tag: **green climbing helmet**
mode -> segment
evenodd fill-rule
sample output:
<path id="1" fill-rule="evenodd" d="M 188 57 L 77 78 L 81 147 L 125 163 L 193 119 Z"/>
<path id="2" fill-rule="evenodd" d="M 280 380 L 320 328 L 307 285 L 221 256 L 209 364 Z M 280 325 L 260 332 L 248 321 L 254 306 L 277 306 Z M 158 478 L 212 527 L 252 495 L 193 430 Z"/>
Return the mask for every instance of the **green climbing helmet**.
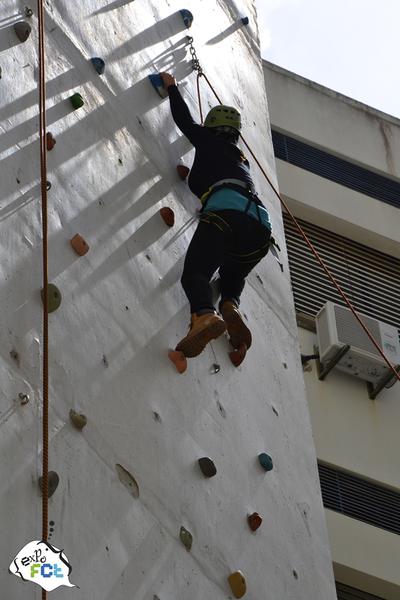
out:
<path id="1" fill-rule="evenodd" d="M 240 133 L 241 129 L 241 116 L 237 109 L 233 107 L 223 105 L 219 105 L 212 108 L 207 115 L 204 122 L 204 127 L 215 127 L 228 126 L 233 128 Z"/>

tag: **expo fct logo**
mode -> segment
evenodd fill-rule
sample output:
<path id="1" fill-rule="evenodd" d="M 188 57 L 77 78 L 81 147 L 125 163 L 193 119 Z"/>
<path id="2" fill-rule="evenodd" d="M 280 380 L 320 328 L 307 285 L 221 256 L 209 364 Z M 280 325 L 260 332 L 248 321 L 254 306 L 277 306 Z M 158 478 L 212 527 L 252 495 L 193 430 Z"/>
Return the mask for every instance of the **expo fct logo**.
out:
<path id="1" fill-rule="evenodd" d="M 9 567 L 9 571 L 25 581 L 31 581 L 38 584 L 47 591 L 51 591 L 63 585 L 69 587 L 77 587 L 69 581 L 69 576 L 72 570 L 67 558 L 63 551 L 51 546 L 47 541 L 32 541 L 23 548 L 14 559 Z"/>

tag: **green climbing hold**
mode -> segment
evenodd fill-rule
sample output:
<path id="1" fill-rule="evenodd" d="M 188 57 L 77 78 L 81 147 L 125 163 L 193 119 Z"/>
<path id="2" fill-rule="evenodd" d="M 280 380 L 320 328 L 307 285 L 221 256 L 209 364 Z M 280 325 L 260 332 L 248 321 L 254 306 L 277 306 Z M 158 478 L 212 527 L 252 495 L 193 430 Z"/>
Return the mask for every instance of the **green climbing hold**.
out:
<path id="1" fill-rule="evenodd" d="M 87 417 L 83 414 L 78 413 L 72 409 L 71 409 L 69 413 L 70 419 L 75 428 L 81 431 L 86 425 L 87 423 Z"/>
<path id="2" fill-rule="evenodd" d="M 47 289 L 47 294 L 48 312 L 50 313 L 56 311 L 59 307 L 61 303 L 62 297 L 61 293 L 57 287 L 53 284 L 48 284 Z M 44 289 L 42 289 L 41 292 L 42 302 L 44 299 Z"/>
<path id="3" fill-rule="evenodd" d="M 241 571 L 236 571 L 229 576 L 228 579 L 232 592 L 235 598 L 239 598 L 243 597 L 246 592 L 246 581 L 244 576 Z"/>
<path id="4" fill-rule="evenodd" d="M 214 463 L 211 459 L 207 457 L 203 457 L 198 460 L 198 463 L 201 470 L 204 476 L 209 478 L 215 476 L 217 472 L 217 471 L 216 467 Z"/>
<path id="5" fill-rule="evenodd" d="M 271 471 L 273 468 L 273 463 L 272 459 L 268 454 L 264 453 L 260 453 L 258 457 L 259 461 L 260 464 L 265 471 Z"/>
<path id="6" fill-rule="evenodd" d="M 80 108 L 84 105 L 84 101 L 82 95 L 79 93 L 75 93 L 70 97 L 70 101 L 72 105 L 75 110 Z"/>
<path id="7" fill-rule="evenodd" d="M 181 525 L 179 537 L 182 543 L 186 548 L 188 552 L 189 550 L 190 552 L 192 545 L 193 541 L 193 537 L 191 533 L 182 526 Z"/>

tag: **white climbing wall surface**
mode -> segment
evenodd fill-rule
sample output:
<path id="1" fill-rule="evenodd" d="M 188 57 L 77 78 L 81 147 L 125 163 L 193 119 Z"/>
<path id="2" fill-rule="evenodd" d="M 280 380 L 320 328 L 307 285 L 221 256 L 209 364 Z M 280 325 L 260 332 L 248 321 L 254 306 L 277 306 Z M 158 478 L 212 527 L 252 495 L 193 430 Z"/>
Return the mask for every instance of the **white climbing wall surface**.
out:
<path id="1" fill-rule="evenodd" d="M 92 600 L 220 600 L 233 597 L 227 577 L 240 569 L 246 579 L 248 600 L 333 600 L 335 596 L 328 544 L 303 381 L 279 205 L 253 161 L 252 169 L 258 189 L 270 211 L 285 268 L 283 275 L 271 255 L 250 275 L 241 303 L 255 341 L 244 363 L 237 369 L 229 362 L 227 338 L 221 338 L 188 364 L 187 373 L 178 375 L 166 354 L 187 331 L 189 308 L 179 282 L 185 251 L 195 226 L 198 204 L 176 172 L 177 163 L 191 164 L 193 150 L 171 120 L 168 101 L 159 98 L 146 76 L 157 71 L 172 70 L 194 114 L 198 115 L 197 93 L 187 36 L 192 35 L 202 67 L 224 102 L 243 111 L 244 135 L 275 182 L 275 175 L 255 13 L 252 0 L 151 0 L 46 0 L 47 121 L 57 145 L 48 153 L 49 207 L 49 279 L 62 293 L 61 307 L 50 315 L 50 468 L 59 475 L 59 485 L 49 501 L 50 543 L 64 549 L 73 568 L 70 578 L 79 588 L 58 587 L 53 597 Z M 25 544 L 41 536 L 41 408 L 42 288 L 38 119 L 38 27 L 36 2 L 31 1 L 32 17 L 25 16 L 25 0 L 2 0 L 0 20 L 0 183 L 1 304 L 0 407 L 0 597 L 21 600 L 40 597 L 41 589 L 6 572 L 12 559 Z M 28 21 L 33 31 L 25 43 L 19 40 L 13 27 L 17 21 Z M 209 456 L 218 471 L 211 479 L 203 475 L 197 460 Z M 81 257 L 72 248 L 69 240 L 79 233 L 90 247 Z M 175 226 L 169 229 L 159 216 L 160 207 L 171 207 L 175 214 Z M 204 108 L 217 104 L 204 80 L 200 81 Z M 273 457 L 274 469 L 266 473 L 257 459 L 262 451 Z M 246 517 L 256 511 L 264 519 L 260 528 L 252 533 Z M 194 14 L 193 26 L 187 30 L 178 11 L 184 7 Z M 99 76 L 90 61 L 93 56 L 105 60 L 105 73 Z M 189 552 L 180 539 L 181 526 L 193 535 Z M 68 99 L 78 92 L 85 104 L 75 111 Z M 249 16 L 249 26 L 242 26 L 242 16 Z"/>

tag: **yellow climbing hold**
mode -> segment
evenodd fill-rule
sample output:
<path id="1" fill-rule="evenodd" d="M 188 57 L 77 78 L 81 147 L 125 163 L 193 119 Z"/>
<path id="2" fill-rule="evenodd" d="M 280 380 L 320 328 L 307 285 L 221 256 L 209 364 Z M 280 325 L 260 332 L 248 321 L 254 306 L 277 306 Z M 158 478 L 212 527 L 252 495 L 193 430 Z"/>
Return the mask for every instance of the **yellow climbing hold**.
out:
<path id="1" fill-rule="evenodd" d="M 244 596 L 246 592 L 246 581 L 244 576 L 241 571 L 236 571 L 229 576 L 228 579 L 232 592 L 235 598 L 240 598 Z"/>

